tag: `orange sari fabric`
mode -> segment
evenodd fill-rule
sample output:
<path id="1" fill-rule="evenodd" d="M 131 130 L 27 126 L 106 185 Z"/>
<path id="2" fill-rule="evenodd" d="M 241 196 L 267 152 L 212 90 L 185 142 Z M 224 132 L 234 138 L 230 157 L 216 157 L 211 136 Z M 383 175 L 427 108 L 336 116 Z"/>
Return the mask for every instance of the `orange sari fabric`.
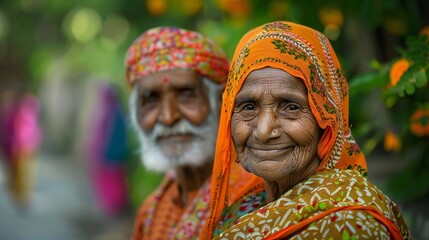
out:
<path id="1" fill-rule="evenodd" d="M 246 78 L 252 71 L 266 67 L 282 69 L 290 74 L 303 80 L 308 90 L 308 98 L 312 112 L 317 120 L 318 124 L 324 131 L 318 147 L 318 157 L 322 160 L 317 172 L 326 169 L 354 169 L 366 177 L 366 159 L 351 135 L 348 119 L 349 103 L 347 82 L 342 72 L 340 64 L 333 49 L 328 40 L 324 35 L 310 28 L 290 22 L 273 22 L 261 26 L 247 33 L 240 41 L 234 54 L 223 99 L 213 173 L 211 196 L 210 216 L 203 230 L 204 238 L 210 238 L 224 208 L 246 194 L 263 189 L 263 183 L 262 179 L 244 171 L 236 161 L 236 153 L 232 143 L 230 132 L 230 122 L 232 115 L 236 96 Z"/>
<path id="2" fill-rule="evenodd" d="M 197 239 L 208 215 L 210 184 L 210 179 L 207 180 L 200 189 L 190 192 L 188 195 L 189 202 L 186 206 L 182 206 L 180 202 L 180 195 L 178 183 L 170 173 L 167 173 L 163 181 L 160 185 L 144 202 L 139 209 L 136 218 L 131 239 L 135 240 L 152 239 Z"/>
<path id="3" fill-rule="evenodd" d="M 276 200 L 254 211 L 243 216 L 236 221 L 233 226 L 226 226 L 214 239 L 321 239 L 411 239 L 407 226 L 397 206 L 384 194 L 357 171 L 353 170 L 327 169 L 316 173 L 293 187 Z"/>

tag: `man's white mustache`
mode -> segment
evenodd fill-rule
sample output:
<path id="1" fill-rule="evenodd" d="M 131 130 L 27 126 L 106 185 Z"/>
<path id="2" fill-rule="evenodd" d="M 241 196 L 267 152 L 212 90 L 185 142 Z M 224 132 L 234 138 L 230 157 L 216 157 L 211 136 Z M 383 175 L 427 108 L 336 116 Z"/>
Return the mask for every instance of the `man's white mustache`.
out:
<path id="1" fill-rule="evenodd" d="M 172 126 L 168 126 L 158 123 L 155 125 L 153 131 L 149 134 L 149 138 L 155 141 L 156 140 L 160 138 L 165 137 L 177 135 L 184 135 L 188 134 L 198 136 L 200 132 L 198 128 L 190 123 L 189 121 L 183 119 L 178 122 Z"/>

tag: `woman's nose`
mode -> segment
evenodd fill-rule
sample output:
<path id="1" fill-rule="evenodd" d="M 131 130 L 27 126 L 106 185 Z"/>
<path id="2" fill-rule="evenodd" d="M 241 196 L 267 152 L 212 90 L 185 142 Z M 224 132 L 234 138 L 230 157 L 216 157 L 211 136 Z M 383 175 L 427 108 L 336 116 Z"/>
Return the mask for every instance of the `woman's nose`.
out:
<path id="1" fill-rule="evenodd" d="M 260 141 L 265 142 L 273 138 L 275 138 L 279 136 L 279 132 L 280 132 L 277 128 L 277 114 L 274 109 L 266 109 L 262 111 L 261 111 L 257 119 L 256 130 L 256 136 Z"/>
<path id="2" fill-rule="evenodd" d="M 162 102 L 160 112 L 158 117 L 158 121 L 167 126 L 170 126 L 174 124 L 178 121 L 179 121 L 181 117 L 180 110 L 173 96 L 165 96 L 162 100 Z"/>

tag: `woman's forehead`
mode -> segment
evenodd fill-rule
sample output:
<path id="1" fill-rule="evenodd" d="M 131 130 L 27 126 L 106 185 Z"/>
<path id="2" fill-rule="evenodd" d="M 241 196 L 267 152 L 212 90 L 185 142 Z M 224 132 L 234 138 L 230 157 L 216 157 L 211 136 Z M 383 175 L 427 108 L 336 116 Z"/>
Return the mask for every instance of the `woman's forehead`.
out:
<path id="1" fill-rule="evenodd" d="M 284 88 L 295 87 L 306 90 L 306 87 L 303 81 L 299 78 L 295 77 L 283 70 L 269 67 L 264 68 L 252 71 L 246 78 L 242 86 L 242 89 L 252 87 L 250 88 L 267 87 L 273 87 Z"/>

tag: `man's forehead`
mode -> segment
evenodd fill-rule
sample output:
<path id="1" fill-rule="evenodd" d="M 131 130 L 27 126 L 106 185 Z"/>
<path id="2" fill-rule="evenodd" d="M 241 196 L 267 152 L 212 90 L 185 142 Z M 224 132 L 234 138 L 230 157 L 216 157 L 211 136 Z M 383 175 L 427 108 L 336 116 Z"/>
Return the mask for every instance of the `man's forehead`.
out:
<path id="1" fill-rule="evenodd" d="M 173 69 L 175 70 L 170 70 L 154 73 L 144 77 L 144 78 L 139 79 L 138 83 L 140 89 L 144 89 L 156 87 L 161 86 L 170 86 L 174 87 L 175 86 L 179 87 L 184 86 L 197 86 L 201 84 L 202 77 L 198 74 L 191 70 L 185 69 Z"/>

